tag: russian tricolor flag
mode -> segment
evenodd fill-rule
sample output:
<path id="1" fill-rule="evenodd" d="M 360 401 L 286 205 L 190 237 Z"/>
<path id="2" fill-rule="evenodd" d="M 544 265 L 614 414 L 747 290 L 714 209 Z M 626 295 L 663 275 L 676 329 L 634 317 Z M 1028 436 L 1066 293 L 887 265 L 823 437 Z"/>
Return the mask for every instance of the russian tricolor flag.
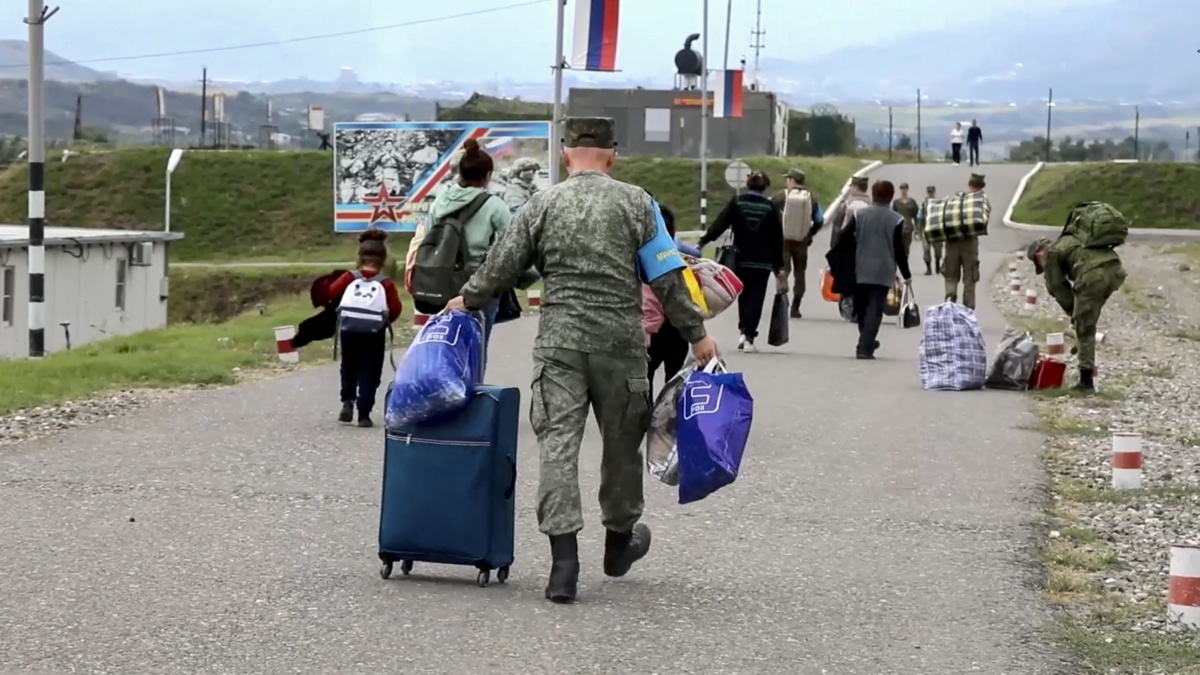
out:
<path id="1" fill-rule="evenodd" d="M 577 0 L 575 10 L 574 45 L 572 58 L 569 64 L 571 69 L 588 71 L 615 72 L 619 17 L 619 0 Z"/>
<path id="2" fill-rule="evenodd" d="M 743 116 L 743 83 L 744 70 L 719 70 L 714 72 L 715 80 L 712 93 L 713 99 L 713 117 L 718 118 L 724 117 L 739 118 Z"/>

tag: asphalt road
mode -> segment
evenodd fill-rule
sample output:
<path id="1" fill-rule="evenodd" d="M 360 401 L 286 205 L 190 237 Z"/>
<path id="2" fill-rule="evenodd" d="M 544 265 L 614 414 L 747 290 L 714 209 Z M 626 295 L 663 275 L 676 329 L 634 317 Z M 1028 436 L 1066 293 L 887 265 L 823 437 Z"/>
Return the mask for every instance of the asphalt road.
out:
<path id="1" fill-rule="evenodd" d="M 555 607 L 541 598 L 549 551 L 533 520 L 538 451 L 527 422 L 522 422 L 517 557 L 508 585 L 477 588 L 468 569 L 418 565 L 411 578 L 379 579 L 376 547 L 382 432 L 338 426 L 336 367 L 313 368 L 282 378 L 176 396 L 162 406 L 0 453 L 0 672 L 154 674 L 348 673 L 627 674 L 1038 674 L 1057 672 L 1058 655 L 1042 646 L 1035 627 L 1042 621 L 1030 558 L 1039 482 L 1039 437 L 1018 427 L 1031 422 L 1020 395 L 994 392 L 938 393 L 920 390 L 916 362 L 918 332 L 885 325 L 879 361 L 853 360 L 854 329 L 812 291 L 787 346 L 754 355 L 728 354 L 729 365 L 744 372 L 757 404 L 752 441 L 739 482 L 707 500 L 681 508 L 667 487 L 649 481 L 647 522 L 656 530 L 652 554 L 625 579 L 609 580 L 599 572 L 602 537 L 595 500 L 589 498 L 580 604 Z M 534 319 L 498 327 L 492 359 L 496 384 L 527 385 Z M 997 223 L 986 245 L 985 271 L 1017 243 L 998 223 L 1005 201 L 1026 167 L 987 166 Z M 947 192 L 966 180 L 966 167 L 883 168 L 875 175 Z M 590 428 L 582 454 L 584 493 L 597 494 L 598 438 Z M 732 348 L 736 323 L 732 312 L 712 323 L 717 339 Z M 941 279 L 919 276 L 918 300 L 937 302 Z M 980 315 L 993 342 L 1004 325 L 992 307 L 983 306 Z M 815 259 L 808 274 L 814 290 L 819 266 Z"/>

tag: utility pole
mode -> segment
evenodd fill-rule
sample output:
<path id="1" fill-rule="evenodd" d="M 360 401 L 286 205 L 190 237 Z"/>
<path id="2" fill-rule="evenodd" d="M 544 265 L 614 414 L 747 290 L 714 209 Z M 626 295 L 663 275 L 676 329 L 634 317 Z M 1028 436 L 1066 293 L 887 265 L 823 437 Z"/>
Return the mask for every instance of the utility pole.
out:
<path id="1" fill-rule="evenodd" d="M 204 148 L 206 143 L 207 119 L 207 67 L 202 69 L 202 81 L 201 108 L 200 131 L 201 135 L 199 147 Z"/>
<path id="2" fill-rule="evenodd" d="M 1047 121 L 1045 145 L 1045 162 L 1050 163 L 1052 143 L 1051 145 L 1051 132 L 1053 101 L 1053 90 L 1052 87 L 1049 91 L 1047 103 Z"/>
<path id="3" fill-rule="evenodd" d="M 1135 106 L 1134 155 L 1134 159 L 1140 161 L 1141 158 L 1139 142 L 1140 138 L 1140 111 L 1139 106 Z"/>
<path id="4" fill-rule="evenodd" d="M 753 82 L 755 91 L 760 90 L 760 56 L 761 50 L 766 47 L 763 43 L 762 38 L 765 34 L 761 24 L 762 15 L 761 0 L 757 0 L 756 7 L 756 19 L 755 30 L 751 32 L 754 37 L 754 41 L 751 47 L 754 51 L 754 65 Z"/>
<path id="5" fill-rule="evenodd" d="M 921 95 L 921 89 L 917 88 L 917 135 L 916 139 L 917 149 L 917 160 L 919 164 L 922 160 L 922 133 L 921 110 L 922 106 Z"/>
<path id="6" fill-rule="evenodd" d="M 60 8 L 48 10 L 42 0 L 29 0 L 26 22 L 28 26 L 28 150 L 28 221 L 29 233 L 28 266 L 29 299 L 28 312 L 28 354 L 32 359 L 45 357 L 45 188 L 44 87 L 45 65 L 44 25 Z"/>
<path id="7" fill-rule="evenodd" d="M 709 99 L 708 74 L 709 76 L 708 47 L 709 23 L 709 0 L 703 0 L 702 17 L 702 25 L 703 29 L 702 38 L 701 69 L 701 93 L 700 97 L 701 117 L 700 160 L 700 209 L 699 213 L 701 230 L 707 230 L 707 187 L 708 177 L 707 173 L 708 143 Z"/>
<path id="8" fill-rule="evenodd" d="M 893 133 L 894 129 L 893 122 L 893 109 L 890 105 L 888 108 L 888 118 L 889 122 L 888 133 L 888 157 L 889 163 L 893 158 Z"/>
<path id="9" fill-rule="evenodd" d="M 733 0 L 727 0 L 727 6 L 724 49 L 723 67 L 724 71 L 729 69 L 730 37 L 732 13 L 733 4 Z"/>
<path id="10" fill-rule="evenodd" d="M 552 128 L 550 133 L 549 146 L 550 161 L 549 172 L 551 185 L 557 184 L 560 176 L 561 148 L 563 70 L 566 64 L 564 54 L 565 7 L 567 0 L 559 0 L 557 9 L 556 24 L 556 35 L 553 72 L 554 76 L 554 93 L 552 115 Z"/>

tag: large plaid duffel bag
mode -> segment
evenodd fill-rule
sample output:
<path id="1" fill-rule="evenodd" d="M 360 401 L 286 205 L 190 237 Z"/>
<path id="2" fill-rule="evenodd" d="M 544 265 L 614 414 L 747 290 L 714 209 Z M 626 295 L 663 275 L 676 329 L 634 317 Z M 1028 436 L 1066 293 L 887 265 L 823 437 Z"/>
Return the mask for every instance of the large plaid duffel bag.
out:
<path id="1" fill-rule="evenodd" d="M 990 203 L 984 192 L 958 193 L 958 194 L 931 202 L 927 207 L 926 221 L 924 232 L 926 239 L 931 242 L 953 241 L 986 235 L 991 211 Z"/>

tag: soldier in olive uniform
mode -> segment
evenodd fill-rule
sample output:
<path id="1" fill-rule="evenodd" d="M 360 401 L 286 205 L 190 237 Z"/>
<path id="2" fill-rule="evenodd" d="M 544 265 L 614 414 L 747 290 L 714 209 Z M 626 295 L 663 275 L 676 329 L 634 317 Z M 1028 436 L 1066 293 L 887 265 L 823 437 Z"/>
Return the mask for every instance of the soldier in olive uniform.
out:
<path id="1" fill-rule="evenodd" d="M 942 274 L 943 241 L 931 242 L 924 233 L 929 205 L 936 199 L 936 186 L 927 186 L 925 199 L 918 212 L 917 221 L 917 226 L 923 251 L 923 260 L 926 266 L 925 275 Z"/>
<path id="2" fill-rule="evenodd" d="M 976 304 L 976 287 L 980 279 L 979 242 L 978 236 L 970 236 L 965 238 L 945 241 L 945 254 L 942 272 L 945 283 L 945 297 L 947 301 L 954 302 L 958 301 L 958 285 L 961 279 L 962 287 L 962 305 L 975 310 Z M 977 174 L 970 174 L 967 193 L 982 192 L 985 186 L 984 176 Z"/>
<path id="3" fill-rule="evenodd" d="M 1027 257 L 1034 262 L 1036 273 L 1042 274 L 1048 291 L 1071 318 L 1076 335 L 1079 375 L 1079 382 L 1072 389 L 1085 392 L 1094 391 L 1094 375 L 1097 326 L 1102 309 L 1108 298 L 1123 285 L 1126 274 L 1118 254 L 1111 248 L 1089 248 L 1074 234 L 1064 234 L 1055 241 L 1043 238 L 1032 242 L 1027 249 Z"/>
<path id="4" fill-rule="evenodd" d="M 530 158 L 518 158 L 512 165 L 508 184 L 503 194 L 503 199 L 510 210 L 514 212 L 530 200 L 537 190 L 534 179 L 541 167 L 537 160 Z"/>
<path id="5" fill-rule="evenodd" d="M 900 196 L 892 202 L 892 209 L 903 217 L 902 241 L 904 245 L 903 257 L 907 260 L 909 256 L 916 227 L 917 216 L 920 210 L 918 202 L 909 195 L 909 185 L 902 182 L 899 186 Z"/>
<path id="6" fill-rule="evenodd" d="M 643 510 L 643 463 L 640 447 L 649 423 L 651 407 L 643 326 L 639 250 L 657 236 L 657 207 L 644 189 L 612 179 L 608 174 L 616 152 L 612 119 L 576 117 L 564 120 L 563 158 L 570 176 L 564 182 L 537 193 L 518 212 L 458 298 L 449 302 L 450 309 L 484 307 L 501 291 L 512 286 L 522 272 L 533 265 L 544 279 L 543 303 L 535 345 L 530 418 L 541 452 L 537 513 L 541 531 L 549 537 L 553 562 L 544 596 L 553 602 L 567 603 L 575 600 L 579 571 L 577 533 L 584 527 L 578 477 L 578 456 L 591 404 L 602 435 L 600 502 L 606 534 L 603 570 L 608 576 L 621 577 L 650 550 L 651 530 L 639 521 Z M 681 270 L 674 270 L 649 282 L 669 321 L 690 344 L 698 364 L 717 357 L 717 344 L 706 334 L 700 309 L 692 300 Z"/>

